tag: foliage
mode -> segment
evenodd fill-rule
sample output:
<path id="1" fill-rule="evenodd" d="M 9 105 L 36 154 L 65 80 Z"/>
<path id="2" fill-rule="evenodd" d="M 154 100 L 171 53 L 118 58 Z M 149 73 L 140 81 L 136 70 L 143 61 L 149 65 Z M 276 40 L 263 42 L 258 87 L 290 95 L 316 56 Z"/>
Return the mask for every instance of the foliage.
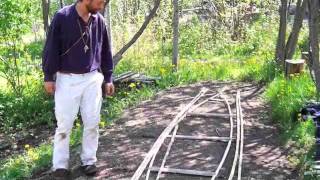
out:
<path id="1" fill-rule="evenodd" d="M 293 163 L 299 165 L 302 169 L 302 170 L 306 169 L 306 163 L 312 159 L 312 155 L 314 150 L 313 148 L 315 141 L 314 137 L 315 131 L 315 127 L 312 119 L 306 122 L 302 122 L 299 114 L 300 109 L 307 103 L 315 99 L 316 94 L 316 90 L 313 82 L 308 74 L 304 74 L 302 75 L 292 75 L 289 80 L 282 76 L 276 77 L 274 81 L 270 83 L 266 89 L 265 96 L 266 100 L 270 105 L 272 107 L 270 111 L 272 120 L 278 124 L 282 131 L 281 135 L 283 142 L 286 146 L 291 146 L 290 159 Z"/>
<path id="2" fill-rule="evenodd" d="M 283 129 L 291 129 L 296 122 L 298 113 L 300 108 L 307 102 L 311 100 L 315 97 L 316 92 L 314 84 L 308 75 L 304 74 L 305 75 L 298 76 L 292 75 L 291 79 L 287 80 L 282 76 L 277 77 L 268 87 L 266 91 L 266 97 L 271 106 L 273 110 L 271 115 L 273 119 L 278 121 Z"/>
<path id="3" fill-rule="evenodd" d="M 30 32 L 32 20 L 34 9 L 31 8 L 34 2 L 35 1 L 23 0 L 2 0 L 0 3 L 0 11 L 1 9 L 0 18 L 0 77 L 5 78 L 12 89 L 17 95 L 21 95 L 23 90 L 23 86 L 22 77 L 24 72 L 29 71 L 23 66 L 28 57 L 23 57 L 23 48 L 22 37 L 25 33 Z"/>
<path id="4" fill-rule="evenodd" d="M 17 96 L 16 94 L 8 92 L 0 92 L 0 127 L 2 131 L 6 132 L 10 132 L 24 129 L 38 125 L 43 124 L 51 126 L 53 125 L 54 116 L 53 109 L 53 103 L 50 99 L 48 95 L 45 94 L 42 88 L 42 84 L 37 80 L 28 79 L 31 81 L 30 85 L 21 96 Z"/>
<path id="5" fill-rule="evenodd" d="M 29 28 L 31 24 L 31 20 L 30 15 L 32 12 L 32 1 L 26 0 L 1 0 L 0 4 L 0 8 L 1 12 L 0 15 L 0 41 L 1 43 L 5 42 L 9 43 L 12 39 L 17 40 L 21 38 L 24 33 L 28 32 L 28 28 Z"/>

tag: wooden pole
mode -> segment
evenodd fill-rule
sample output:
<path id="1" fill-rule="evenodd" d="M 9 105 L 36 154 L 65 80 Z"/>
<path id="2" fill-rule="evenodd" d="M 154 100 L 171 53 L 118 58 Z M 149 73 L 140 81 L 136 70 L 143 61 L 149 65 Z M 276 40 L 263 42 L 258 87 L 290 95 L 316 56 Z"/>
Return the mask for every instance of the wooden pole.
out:
<path id="1" fill-rule="evenodd" d="M 225 103 L 228 109 L 230 117 L 230 133 L 229 137 L 230 139 L 227 145 L 226 149 L 220 162 L 213 176 L 212 176 L 211 180 L 215 180 L 215 179 L 218 175 L 222 167 L 229 152 L 231 146 L 233 133 L 233 124 L 232 111 L 229 103 L 226 98 L 227 97 L 224 97 Z"/>
<path id="2" fill-rule="evenodd" d="M 238 91 L 237 91 L 236 100 L 236 107 L 237 115 L 236 120 L 237 128 L 236 143 L 236 147 L 233 161 L 231 169 L 228 180 L 232 180 L 234 175 L 238 159 L 239 155 L 240 136 L 240 112 L 239 107 L 240 105 L 238 100 L 239 100 L 240 96 L 240 92 Z"/>
<path id="3" fill-rule="evenodd" d="M 143 161 L 135 172 L 131 180 L 137 180 L 139 179 L 146 168 L 148 164 L 153 157 L 159 150 L 164 141 L 173 129 L 179 122 L 183 120 L 184 116 L 185 116 L 187 111 L 208 91 L 208 89 L 204 88 L 202 88 L 198 95 L 186 106 L 180 111 L 174 119 L 166 128 L 161 134 L 152 147 L 147 154 Z"/>
<path id="4" fill-rule="evenodd" d="M 175 139 L 175 137 L 177 133 L 179 126 L 178 124 L 177 124 L 174 129 L 173 132 L 172 137 L 171 135 L 171 139 L 166 151 L 165 155 L 163 159 L 159 170 L 157 175 L 156 180 L 158 180 L 159 179 L 161 174 L 166 162 L 166 160 L 168 156 L 170 151 Z"/>
<path id="5" fill-rule="evenodd" d="M 224 137 L 208 136 L 194 136 L 180 135 L 176 135 L 175 137 L 176 139 L 191 140 L 198 140 L 213 141 L 220 141 L 227 142 L 231 139 L 228 137 Z M 172 137 L 172 135 L 167 136 L 170 137 Z"/>
<path id="6" fill-rule="evenodd" d="M 244 124 L 242 111 L 241 102 L 241 96 L 239 91 L 239 96 L 238 101 L 239 107 L 240 123 L 240 148 L 239 157 L 238 170 L 238 174 L 237 176 L 238 180 L 241 180 L 242 168 L 243 155 L 244 139 Z"/>

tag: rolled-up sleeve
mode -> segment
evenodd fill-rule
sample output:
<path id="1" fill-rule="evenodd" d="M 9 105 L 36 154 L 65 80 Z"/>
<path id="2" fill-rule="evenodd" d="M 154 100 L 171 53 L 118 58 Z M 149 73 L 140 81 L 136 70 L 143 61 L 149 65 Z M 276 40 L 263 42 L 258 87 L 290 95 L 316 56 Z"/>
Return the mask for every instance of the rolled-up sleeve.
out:
<path id="1" fill-rule="evenodd" d="M 61 16 L 59 13 L 55 13 L 55 14 L 49 27 L 45 44 L 43 51 L 42 58 L 42 69 L 44 73 L 44 81 L 54 81 L 54 74 L 58 71 L 60 54 L 60 30 Z"/>
<path id="2" fill-rule="evenodd" d="M 103 38 L 101 54 L 101 69 L 104 76 L 104 81 L 108 83 L 112 82 L 113 80 L 112 81 L 113 66 L 113 62 L 112 51 L 110 43 L 106 26 L 103 26 Z"/>

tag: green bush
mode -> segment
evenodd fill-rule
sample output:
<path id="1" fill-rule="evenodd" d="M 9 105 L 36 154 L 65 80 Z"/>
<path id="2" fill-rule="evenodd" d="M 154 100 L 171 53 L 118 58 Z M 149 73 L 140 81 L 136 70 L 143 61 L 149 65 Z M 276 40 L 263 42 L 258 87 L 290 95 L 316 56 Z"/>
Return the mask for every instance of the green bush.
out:
<path id="1" fill-rule="evenodd" d="M 26 45 L 24 51 L 31 55 L 32 60 L 38 60 L 42 58 L 42 54 L 43 46 L 44 42 L 42 41 L 35 41 L 37 42 L 33 42 Z"/>
<path id="2" fill-rule="evenodd" d="M 9 92 L 0 92 L 0 126 L 2 130 L 12 132 L 10 131 L 26 128 L 37 125 L 42 124 L 52 125 L 54 120 L 53 105 L 53 101 L 49 99 L 52 98 L 45 94 L 42 83 L 41 84 L 39 80 L 28 83 L 32 85 L 32 86 L 25 90 L 24 94 L 21 96 L 16 96 L 16 94 Z"/>

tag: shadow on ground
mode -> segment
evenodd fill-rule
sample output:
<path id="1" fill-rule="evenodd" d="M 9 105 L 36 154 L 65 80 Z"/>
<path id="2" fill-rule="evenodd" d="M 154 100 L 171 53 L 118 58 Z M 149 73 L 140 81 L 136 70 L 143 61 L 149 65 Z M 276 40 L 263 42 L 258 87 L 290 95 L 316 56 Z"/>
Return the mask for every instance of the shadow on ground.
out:
<path id="1" fill-rule="evenodd" d="M 101 130 L 99 142 L 100 143 L 97 156 L 98 160 L 99 173 L 94 178 L 87 178 L 78 170 L 79 164 L 79 156 L 80 148 L 71 154 L 71 160 L 70 164 L 73 170 L 73 179 L 130 179 L 141 162 L 157 138 L 178 112 L 199 92 L 202 87 L 206 87 L 216 92 L 220 89 L 225 86 L 226 88 L 225 92 L 231 100 L 235 97 L 237 88 L 241 90 L 241 98 L 245 124 L 245 138 L 242 179 L 256 179 L 277 180 L 298 179 L 296 170 L 289 162 L 287 158 L 288 149 L 281 147 L 277 128 L 274 127 L 267 114 L 268 108 L 261 98 L 264 87 L 253 84 L 230 82 L 226 83 L 216 82 L 202 82 L 196 84 L 165 90 L 160 92 L 150 100 L 145 101 L 138 105 L 125 110 L 123 114 L 113 125 Z M 211 171 L 215 170 L 221 158 L 227 143 L 219 142 L 176 140 L 167 161 L 166 166 L 178 168 Z M 196 118 L 188 117 L 183 121 L 179 127 L 178 134 L 189 135 L 226 136 L 230 133 L 230 124 L 228 118 L 218 118 L 214 119 L 206 118 Z M 227 179 L 231 166 L 234 150 L 234 143 L 228 156 L 225 164 L 220 171 L 218 179 Z M 214 104 L 208 103 L 198 110 L 204 112 L 215 112 L 228 113 L 223 103 Z M 187 180 L 210 179 L 210 178 L 163 174 L 161 179 Z M 169 138 L 162 147 L 158 157 L 162 157 L 169 142 Z M 48 171 L 46 172 L 35 179 L 49 179 Z M 160 166 L 161 162 L 161 158 L 155 162 L 155 166 Z M 232 108 L 235 114 L 235 106 L 234 101 L 231 101 Z"/>

